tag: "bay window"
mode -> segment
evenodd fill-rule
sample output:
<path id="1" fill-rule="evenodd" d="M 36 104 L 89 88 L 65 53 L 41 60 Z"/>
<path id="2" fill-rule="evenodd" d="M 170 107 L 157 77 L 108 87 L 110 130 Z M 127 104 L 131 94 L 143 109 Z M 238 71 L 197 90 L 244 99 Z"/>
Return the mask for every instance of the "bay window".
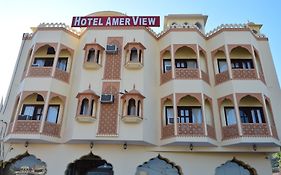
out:
<path id="1" fill-rule="evenodd" d="M 226 59 L 217 59 L 218 67 L 218 72 L 220 73 L 224 72 L 228 70 L 228 67 Z"/>
<path id="2" fill-rule="evenodd" d="M 163 73 L 165 73 L 172 70 L 172 68 L 171 59 L 163 59 Z"/>
<path id="3" fill-rule="evenodd" d="M 239 107 L 241 122 L 244 123 L 265 123 L 265 120 L 262 107 Z"/>
<path id="4" fill-rule="evenodd" d="M 176 59 L 175 62 L 176 68 L 197 68 L 197 60 L 195 59 Z"/>
<path id="5" fill-rule="evenodd" d="M 49 105 L 48 110 L 46 121 L 53 123 L 57 123 L 58 121 L 59 111 L 60 105 Z"/>
<path id="6" fill-rule="evenodd" d="M 58 59 L 57 68 L 63 71 L 66 71 L 67 69 L 67 64 L 68 58 L 66 57 L 61 57 Z"/>
<path id="7" fill-rule="evenodd" d="M 54 58 L 35 58 L 33 63 L 32 66 L 35 67 L 52 67 L 53 65 Z"/>
<path id="8" fill-rule="evenodd" d="M 224 108 L 225 118 L 225 125 L 227 126 L 236 124 L 236 117 L 234 107 L 226 107 Z"/>
<path id="9" fill-rule="evenodd" d="M 191 107 L 183 106 L 179 106 L 178 109 L 178 123 L 200 123 L 198 124 L 202 123 L 202 114 L 201 107 Z"/>
<path id="10" fill-rule="evenodd" d="M 43 107 L 43 105 L 36 105 L 26 104 L 24 105 L 23 106 L 22 111 L 20 115 L 18 116 L 18 120 L 40 120 L 42 115 Z"/>
<path id="11" fill-rule="evenodd" d="M 252 59 L 231 59 L 231 65 L 232 69 L 254 69 L 254 67 Z"/>

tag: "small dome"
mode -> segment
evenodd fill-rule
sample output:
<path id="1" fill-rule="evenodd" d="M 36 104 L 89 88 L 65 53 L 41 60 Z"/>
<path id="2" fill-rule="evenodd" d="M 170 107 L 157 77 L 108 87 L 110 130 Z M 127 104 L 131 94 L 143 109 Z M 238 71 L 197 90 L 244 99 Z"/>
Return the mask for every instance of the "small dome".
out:
<path id="1" fill-rule="evenodd" d="M 86 16 L 126 16 L 128 15 L 115 11 L 98 11 L 100 12 L 95 12 L 88 15 Z"/>
<path id="2" fill-rule="evenodd" d="M 91 91 L 91 87 L 90 84 L 88 89 L 81 92 L 77 94 L 76 98 L 77 96 L 77 98 L 82 95 L 90 95 L 95 96 L 99 98 L 99 97 L 92 89 Z"/>

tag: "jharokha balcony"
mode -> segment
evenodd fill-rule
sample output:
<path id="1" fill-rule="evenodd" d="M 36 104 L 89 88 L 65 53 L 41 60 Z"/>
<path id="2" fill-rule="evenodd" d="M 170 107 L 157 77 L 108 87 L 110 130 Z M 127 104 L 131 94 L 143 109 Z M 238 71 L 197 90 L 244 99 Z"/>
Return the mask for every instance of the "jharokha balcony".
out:
<path id="1" fill-rule="evenodd" d="M 218 100 L 219 105 L 222 112 L 221 114 L 222 128 L 222 138 L 223 144 L 227 145 L 248 144 L 258 144 L 279 145 L 278 140 L 277 142 L 278 136 L 276 130 L 275 123 L 272 115 L 270 102 L 269 98 L 265 97 L 261 94 L 241 94 L 237 93 L 237 94 L 223 97 Z M 233 103 L 233 98 L 236 98 L 237 104 Z"/>
<path id="2" fill-rule="evenodd" d="M 41 140 L 46 140 L 51 141 L 55 139 L 56 140 L 60 138 L 61 130 L 61 123 L 63 114 L 62 114 L 65 98 L 65 97 L 59 95 L 52 92 L 49 95 L 46 91 L 34 92 L 25 91 L 19 96 L 22 98 L 18 98 L 17 103 L 14 108 L 14 112 L 15 114 L 12 121 L 9 125 L 8 130 L 8 139 L 13 140 L 20 140 L 26 138 L 26 136 L 22 136 L 28 134 L 30 139 Z M 50 99 L 48 104 L 44 102 L 48 94 Z M 43 136 L 49 136 L 47 137 L 41 137 Z"/>
<path id="3" fill-rule="evenodd" d="M 213 123 L 213 119 L 211 109 L 211 105 L 212 103 L 210 98 L 203 94 L 176 94 L 177 104 L 177 120 L 175 120 L 174 115 L 173 103 L 172 100 L 171 95 L 161 99 L 164 111 L 163 117 L 161 141 L 162 140 L 164 144 L 184 144 L 182 143 L 205 146 L 206 145 L 216 145 L 216 136 L 215 129 Z M 200 95 L 204 100 L 203 102 L 199 99 Z M 206 108 L 201 107 L 202 102 Z"/>

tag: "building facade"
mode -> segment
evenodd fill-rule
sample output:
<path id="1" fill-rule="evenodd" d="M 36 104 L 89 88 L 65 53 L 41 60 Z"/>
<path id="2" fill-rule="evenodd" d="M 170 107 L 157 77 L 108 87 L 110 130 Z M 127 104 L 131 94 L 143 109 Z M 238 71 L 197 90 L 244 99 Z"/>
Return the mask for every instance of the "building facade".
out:
<path id="1" fill-rule="evenodd" d="M 149 28 L 138 26 L 82 28 L 78 31 L 63 24 L 42 24 L 32 29 L 33 33 L 23 35 L 22 43 L 6 100 L 1 108 L 1 146 L 2 174 L 6 174 L 91 175 L 133 175 L 193 175 L 197 174 L 216 175 L 268 175 L 272 173 L 268 154 L 279 151 L 281 129 L 280 120 L 281 106 L 279 100 L 281 96 L 280 90 L 268 42 L 268 38 L 260 32 L 262 25 L 253 23 L 222 25 L 210 32 L 205 34 L 206 16 L 197 14 L 187 15 L 165 15 L 163 32 L 157 34 Z M 118 12 L 105 11 L 91 14 L 88 16 L 125 16 Z"/>

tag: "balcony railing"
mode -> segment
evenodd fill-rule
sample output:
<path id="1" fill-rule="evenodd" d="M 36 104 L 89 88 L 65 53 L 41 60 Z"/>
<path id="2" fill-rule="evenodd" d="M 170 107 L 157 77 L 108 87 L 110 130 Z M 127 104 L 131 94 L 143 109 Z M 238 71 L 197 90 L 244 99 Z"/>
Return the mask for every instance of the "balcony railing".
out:
<path id="1" fill-rule="evenodd" d="M 201 71 L 202 76 L 202 80 L 209 84 L 210 84 L 209 75 L 203 71 Z"/>
<path id="2" fill-rule="evenodd" d="M 215 139 L 216 139 L 216 135 L 215 128 L 213 126 L 207 125 L 207 129 L 208 137 Z"/>
<path id="3" fill-rule="evenodd" d="M 232 69 L 233 79 L 237 79 L 241 80 L 248 79 L 246 80 L 253 79 L 257 79 L 256 70 L 254 69 Z"/>
<path id="4" fill-rule="evenodd" d="M 237 124 L 235 125 L 231 125 L 222 127 L 222 139 L 225 140 L 239 137 L 238 125 Z"/>
<path id="5" fill-rule="evenodd" d="M 52 67 L 30 67 L 30 69 L 28 73 L 28 76 L 33 77 L 51 77 L 52 69 Z"/>
<path id="6" fill-rule="evenodd" d="M 44 125 L 43 130 L 43 134 L 49 136 L 56 137 L 60 137 L 61 125 L 59 124 L 47 122 L 45 122 Z"/>
<path id="7" fill-rule="evenodd" d="M 215 75 L 215 80 L 216 84 L 219 84 L 229 80 L 230 78 L 229 79 L 229 75 L 228 71 L 224 71 L 224 72 L 219 73 Z"/>
<path id="8" fill-rule="evenodd" d="M 16 119 L 14 128 L 13 133 L 24 134 L 39 134 L 41 121 L 39 120 L 17 120 Z"/>
<path id="9" fill-rule="evenodd" d="M 172 71 L 167 71 L 169 72 L 162 73 L 161 76 L 161 84 L 163 84 L 171 80 L 172 78 Z"/>
<path id="10" fill-rule="evenodd" d="M 204 131 L 204 125 L 202 124 L 185 123 L 184 123 L 180 123 L 176 124 L 178 125 L 178 135 L 181 136 L 188 136 L 192 137 L 194 136 L 196 137 L 201 136 L 205 136 Z"/>
<path id="11" fill-rule="evenodd" d="M 58 69 L 57 70 L 56 68 L 54 77 L 59 80 L 63 81 L 67 83 L 69 82 L 69 73 L 65 71 Z"/>
<path id="12" fill-rule="evenodd" d="M 270 135 L 268 127 L 266 123 L 242 123 L 242 132 L 243 136 L 258 137 L 269 137 Z"/>
<path id="13" fill-rule="evenodd" d="M 162 139 L 169 138 L 174 136 L 174 125 L 165 125 L 167 126 L 163 126 L 162 129 Z"/>
<path id="14" fill-rule="evenodd" d="M 176 68 L 175 71 L 175 75 L 176 79 L 199 79 L 199 69 L 197 68 Z"/>

